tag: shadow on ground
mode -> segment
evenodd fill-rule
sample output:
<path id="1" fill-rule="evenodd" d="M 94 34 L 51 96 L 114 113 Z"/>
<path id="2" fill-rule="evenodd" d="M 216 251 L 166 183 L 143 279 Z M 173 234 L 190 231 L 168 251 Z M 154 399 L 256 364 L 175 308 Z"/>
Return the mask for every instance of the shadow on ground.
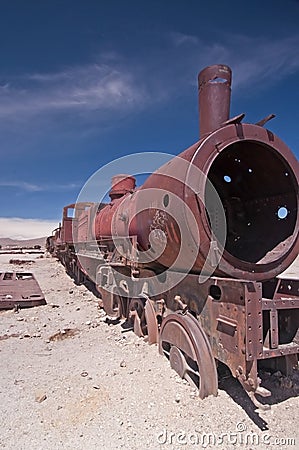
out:
<path id="1" fill-rule="evenodd" d="M 252 421 L 262 430 L 268 430 L 267 422 L 260 416 L 260 411 L 254 404 L 237 379 L 232 376 L 230 370 L 225 365 L 220 363 L 218 367 L 218 388 L 224 391 L 239 405 L 240 405 Z M 257 396 L 260 403 L 265 404 L 272 405 L 280 403 L 292 397 L 298 397 L 299 391 L 299 370 L 295 370 L 293 375 L 288 377 L 284 376 L 279 372 L 272 372 L 260 371 L 259 376 L 261 379 L 261 385 L 271 392 L 271 396 L 266 398 Z"/>

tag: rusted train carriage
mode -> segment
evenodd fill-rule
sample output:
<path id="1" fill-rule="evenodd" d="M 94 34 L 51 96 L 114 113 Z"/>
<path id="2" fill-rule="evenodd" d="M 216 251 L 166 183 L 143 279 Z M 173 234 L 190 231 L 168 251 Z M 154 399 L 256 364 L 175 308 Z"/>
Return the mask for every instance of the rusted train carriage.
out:
<path id="1" fill-rule="evenodd" d="M 273 114 L 255 124 L 243 123 L 244 114 L 229 119 L 231 84 L 231 71 L 228 66 L 216 65 L 200 71 L 199 79 L 200 140 L 152 174 L 140 188 L 136 188 L 134 176 L 120 175 L 113 178 L 109 204 L 79 203 L 65 207 L 61 226 L 53 238 L 53 250 L 80 283 L 85 276 L 93 280 L 102 298 L 103 306 L 109 316 L 130 320 L 135 331 L 139 336 L 146 335 L 150 343 L 158 342 L 160 352 L 168 357 L 171 365 L 181 376 L 197 386 L 201 398 L 217 393 L 217 374 L 215 360 L 226 364 L 257 405 L 261 406 L 255 395 L 267 396 L 271 393 L 262 387 L 258 375 L 258 365 L 265 364 L 289 374 L 298 364 L 299 342 L 298 324 L 299 314 L 299 280 L 277 277 L 297 258 L 299 245 L 298 184 L 298 162 L 286 144 L 264 126 Z"/>

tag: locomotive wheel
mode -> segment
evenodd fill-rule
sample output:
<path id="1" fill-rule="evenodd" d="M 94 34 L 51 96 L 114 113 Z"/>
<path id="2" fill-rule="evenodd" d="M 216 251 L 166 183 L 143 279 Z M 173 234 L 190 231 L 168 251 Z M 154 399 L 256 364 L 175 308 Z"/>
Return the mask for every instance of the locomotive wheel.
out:
<path id="1" fill-rule="evenodd" d="M 154 307 L 154 302 L 149 299 L 147 299 L 145 306 L 145 317 L 147 326 L 148 342 L 150 345 L 158 342 L 158 337 L 159 335 L 158 330 L 158 326 L 156 313 Z"/>
<path id="2" fill-rule="evenodd" d="M 100 292 L 102 297 L 102 304 L 107 316 L 114 320 L 119 319 L 122 317 L 122 302 L 121 297 L 118 293 L 107 291 L 104 289 L 99 289 Z"/>
<path id="3" fill-rule="evenodd" d="M 74 267 L 74 271 L 73 269 L 75 284 L 79 285 L 82 284 L 84 278 L 83 273 L 78 265 L 75 264 Z"/>
<path id="4" fill-rule="evenodd" d="M 215 362 L 207 336 L 194 316 L 188 312 L 184 314 L 180 313 L 174 313 L 169 315 L 162 321 L 159 342 L 159 352 L 167 357 L 170 361 L 171 366 L 181 377 L 185 379 L 199 390 L 199 397 L 202 399 L 210 395 L 217 395 L 217 374 Z"/>
<path id="5" fill-rule="evenodd" d="M 133 321 L 133 326 L 135 334 L 141 337 L 146 336 L 148 344 L 153 344 L 158 342 L 158 327 L 156 315 L 154 307 L 154 303 L 148 298 L 135 298 L 130 301 L 129 308 L 129 314 Z"/>
<path id="6" fill-rule="evenodd" d="M 129 317 L 132 321 L 132 325 L 134 330 L 134 332 L 137 336 L 142 337 L 146 335 L 147 334 L 147 330 L 145 314 L 145 299 L 141 298 L 134 298 L 130 300 L 129 307 Z"/>

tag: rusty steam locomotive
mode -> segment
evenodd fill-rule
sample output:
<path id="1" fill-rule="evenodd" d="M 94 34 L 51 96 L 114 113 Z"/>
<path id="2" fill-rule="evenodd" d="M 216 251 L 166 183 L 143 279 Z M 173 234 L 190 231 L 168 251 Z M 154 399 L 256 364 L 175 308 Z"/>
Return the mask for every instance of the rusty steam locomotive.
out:
<path id="1" fill-rule="evenodd" d="M 198 388 L 200 398 L 217 393 L 217 361 L 223 362 L 240 382 L 256 404 L 261 406 L 256 395 L 267 396 L 271 393 L 261 386 L 258 369 L 264 364 L 289 375 L 298 364 L 299 342 L 299 280 L 278 277 L 297 257 L 299 244 L 298 181 L 298 162 L 286 144 L 264 126 L 274 115 L 269 116 L 255 124 L 243 123 L 244 114 L 229 119 L 231 84 L 231 69 L 224 65 L 216 65 L 203 69 L 199 75 L 200 140 L 151 174 L 140 188 L 136 188 L 134 176 L 120 175 L 113 177 L 109 203 L 96 203 L 77 202 L 64 208 L 62 223 L 47 240 L 48 250 L 58 257 L 78 283 L 87 278 L 94 282 L 107 315 L 114 319 L 125 318 L 139 336 L 147 336 L 148 343 L 158 343 L 160 353 L 166 355 L 176 372 Z"/>

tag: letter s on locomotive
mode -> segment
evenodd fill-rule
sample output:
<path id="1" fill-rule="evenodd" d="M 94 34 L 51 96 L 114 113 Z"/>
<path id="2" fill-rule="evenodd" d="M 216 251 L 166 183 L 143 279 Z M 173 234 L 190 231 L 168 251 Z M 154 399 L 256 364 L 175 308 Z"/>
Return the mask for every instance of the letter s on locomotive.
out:
<path id="1" fill-rule="evenodd" d="M 298 186 L 298 162 L 286 144 L 264 126 L 275 115 L 270 115 L 255 124 L 243 123 L 245 113 L 229 119 L 231 84 L 231 69 L 223 65 L 216 65 L 203 69 L 199 75 L 200 140 L 151 174 L 140 188 L 136 188 L 134 176 L 128 175 L 113 176 L 109 203 L 80 202 L 64 207 L 62 223 L 48 239 L 50 249 L 62 262 L 70 274 L 80 283 L 86 277 L 94 282 L 101 296 L 102 305 L 109 316 L 114 319 L 125 318 L 139 336 L 147 336 L 148 343 L 158 343 L 160 353 L 165 355 L 179 375 L 197 387 L 201 398 L 217 393 L 216 360 L 224 363 L 241 383 L 256 405 L 264 408 L 254 395 L 269 396 L 270 392 L 261 387 L 257 368 L 267 365 L 289 375 L 298 364 L 299 340 L 298 329 L 299 307 L 299 280 L 277 277 L 297 258 L 299 245 Z"/>

